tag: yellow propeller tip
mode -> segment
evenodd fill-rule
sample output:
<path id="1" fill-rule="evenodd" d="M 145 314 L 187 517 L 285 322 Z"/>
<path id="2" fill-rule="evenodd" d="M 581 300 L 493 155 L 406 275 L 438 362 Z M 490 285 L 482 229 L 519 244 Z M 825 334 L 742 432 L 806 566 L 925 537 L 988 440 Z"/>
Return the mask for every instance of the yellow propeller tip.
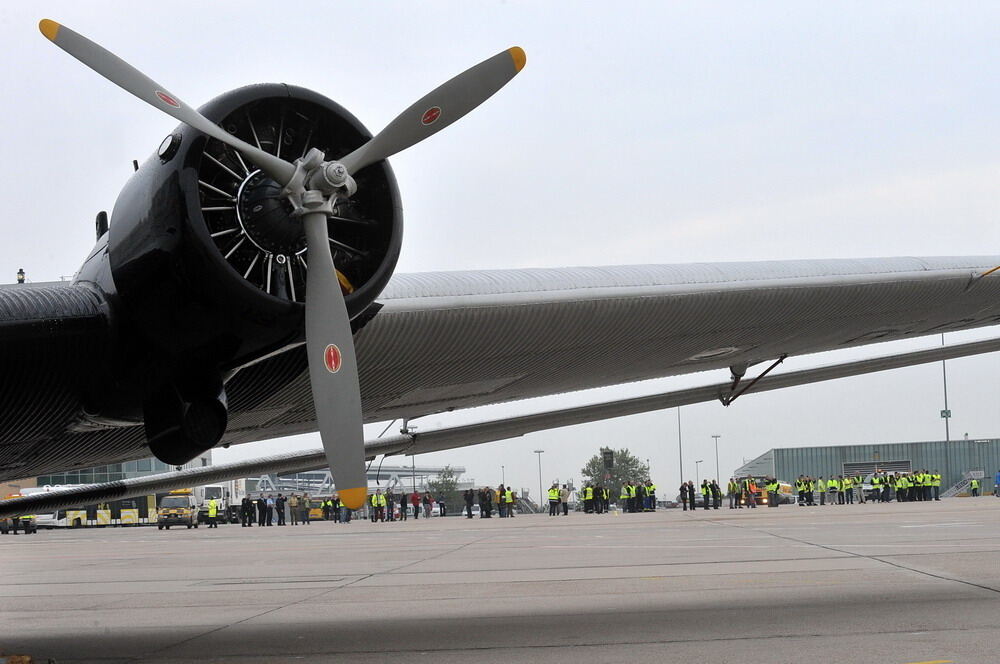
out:
<path id="1" fill-rule="evenodd" d="M 526 54 L 522 48 L 516 46 L 509 49 L 508 52 L 512 58 L 517 72 L 520 72 L 526 64 Z"/>
<path id="2" fill-rule="evenodd" d="M 359 509 L 365 504 L 367 497 L 367 487 L 358 487 L 338 490 L 339 497 L 343 505 L 353 510 Z"/>
<path id="3" fill-rule="evenodd" d="M 49 40 L 54 42 L 56 39 L 61 26 L 57 22 L 47 19 L 42 19 L 39 23 L 39 28 L 42 34 Z"/>

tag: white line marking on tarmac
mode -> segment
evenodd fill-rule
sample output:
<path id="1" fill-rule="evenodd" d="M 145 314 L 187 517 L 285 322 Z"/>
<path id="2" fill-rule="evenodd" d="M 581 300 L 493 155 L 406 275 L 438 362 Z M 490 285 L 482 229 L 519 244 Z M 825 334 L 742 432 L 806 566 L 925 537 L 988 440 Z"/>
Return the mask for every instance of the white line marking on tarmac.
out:
<path id="1" fill-rule="evenodd" d="M 865 548 L 863 547 L 964 547 L 973 548 L 987 547 L 990 545 L 971 543 L 890 543 L 886 544 L 864 543 L 852 544 L 836 543 L 836 546 Z"/>
<path id="2" fill-rule="evenodd" d="M 776 545 L 772 544 L 750 545 L 722 544 L 702 544 L 680 545 L 673 544 L 655 545 L 586 545 L 586 549 L 626 549 L 630 550 L 639 549 L 658 549 L 667 548 L 690 549 L 697 549 L 720 548 L 724 549 L 743 548 L 753 548 L 774 549 Z M 539 548 L 550 549 L 567 549 L 580 550 L 581 546 L 561 545 L 546 545 Z M 812 545 L 793 545 L 781 544 L 782 548 L 808 548 Z"/>

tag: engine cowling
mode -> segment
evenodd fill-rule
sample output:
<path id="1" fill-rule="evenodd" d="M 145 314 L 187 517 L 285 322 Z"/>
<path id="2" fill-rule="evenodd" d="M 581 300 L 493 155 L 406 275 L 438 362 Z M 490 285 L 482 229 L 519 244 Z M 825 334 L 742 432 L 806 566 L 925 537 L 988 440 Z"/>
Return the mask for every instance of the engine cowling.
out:
<path id="1" fill-rule="evenodd" d="M 122 191 L 112 214 L 109 249 L 113 276 L 120 296 L 147 334 L 172 354 L 200 354 L 207 349 L 213 359 L 231 366 L 300 339 L 308 257 L 299 219 L 290 216 L 291 207 L 280 196 L 280 187 L 226 146 L 183 124 L 165 139 L 157 155 L 143 165 Z M 278 83 L 245 87 L 220 96 L 199 109 L 207 117 L 238 137 L 289 160 L 300 156 L 310 147 L 320 147 L 330 159 L 350 151 L 371 137 L 360 122 L 335 102 L 305 89 Z M 331 245 L 352 319 L 367 308 L 386 285 L 398 260 L 402 231 L 402 213 L 396 181 L 388 163 L 383 161 L 357 173 L 358 193 L 337 208 L 339 219 L 329 221 Z"/>
<path id="2" fill-rule="evenodd" d="M 107 261 L 112 282 L 109 291 L 119 343 L 118 386 L 140 400 L 149 442 L 158 457 L 178 464 L 213 446 L 225 428 L 224 377 L 236 367 L 303 340 L 304 305 L 309 260 L 300 219 L 291 215 L 291 205 L 281 197 L 281 187 L 226 145 L 182 124 L 164 140 L 156 154 L 138 169 L 121 192 L 113 210 L 107 244 Z M 239 138 L 292 162 L 314 146 L 332 160 L 365 143 L 372 136 L 354 116 L 331 100 L 303 88 L 281 84 L 261 84 L 226 92 L 199 109 L 202 114 Z M 388 163 L 383 160 L 354 174 L 359 190 L 349 201 L 340 203 L 328 225 L 330 244 L 349 315 L 354 319 L 369 307 L 388 282 L 398 259 L 402 234 L 402 212 L 396 180 Z M 91 278 L 85 265 L 80 278 Z"/>

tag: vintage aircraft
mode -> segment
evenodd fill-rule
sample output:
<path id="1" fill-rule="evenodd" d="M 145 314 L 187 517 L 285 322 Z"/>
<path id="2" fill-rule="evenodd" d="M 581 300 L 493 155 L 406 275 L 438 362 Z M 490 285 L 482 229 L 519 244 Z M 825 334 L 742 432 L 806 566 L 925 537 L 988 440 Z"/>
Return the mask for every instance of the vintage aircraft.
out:
<path id="1" fill-rule="evenodd" d="M 393 274 L 401 244 L 402 206 L 388 158 L 458 120 L 509 82 L 526 64 L 522 49 L 507 49 L 464 72 L 414 103 L 374 137 L 346 110 L 318 93 L 288 85 L 257 85 L 225 93 L 197 111 L 121 59 L 66 27 L 45 19 L 39 26 L 45 37 L 101 75 L 182 123 L 125 185 L 110 216 L 98 215 L 96 245 L 70 283 L 0 286 L 0 479 L 20 478 L 150 456 L 178 466 L 210 448 L 320 430 L 324 450 L 88 487 L 0 503 L 0 516 L 240 476 L 329 465 L 345 505 L 360 506 L 366 495 L 364 461 L 376 454 L 419 453 L 511 437 L 539 429 L 719 398 L 726 406 L 745 391 L 782 387 L 1000 349 L 1000 339 L 742 381 L 750 366 L 771 362 L 763 377 L 785 357 L 1000 324 L 1000 275 L 990 278 L 1000 256 L 792 261 L 410 274 Z M 365 442 L 361 423 L 403 418 L 658 377 L 726 367 L 733 377 L 721 385 Z"/>

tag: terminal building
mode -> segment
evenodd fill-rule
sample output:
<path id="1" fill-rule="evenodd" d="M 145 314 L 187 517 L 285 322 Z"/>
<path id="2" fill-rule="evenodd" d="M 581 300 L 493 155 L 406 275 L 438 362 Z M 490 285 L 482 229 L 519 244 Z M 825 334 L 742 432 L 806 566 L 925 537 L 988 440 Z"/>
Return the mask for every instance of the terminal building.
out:
<path id="1" fill-rule="evenodd" d="M 72 470 L 38 477 L 36 481 L 38 486 L 76 485 L 108 482 L 134 478 L 173 471 L 176 467 L 165 463 L 154 458 L 145 458 L 121 463 L 89 468 Z M 212 450 L 207 450 L 181 467 L 187 469 L 212 465 Z"/>
<path id="2" fill-rule="evenodd" d="M 1000 439 L 987 439 L 893 443 L 884 443 L 792 448 L 775 448 L 746 463 L 735 471 L 736 476 L 771 476 L 781 481 L 792 482 L 800 475 L 827 478 L 840 475 L 864 476 L 876 471 L 904 473 L 921 469 L 942 474 L 942 491 L 955 487 L 960 491 L 972 476 L 981 479 L 983 493 L 993 492 L 995 475 L 1000 471 Z"/>

